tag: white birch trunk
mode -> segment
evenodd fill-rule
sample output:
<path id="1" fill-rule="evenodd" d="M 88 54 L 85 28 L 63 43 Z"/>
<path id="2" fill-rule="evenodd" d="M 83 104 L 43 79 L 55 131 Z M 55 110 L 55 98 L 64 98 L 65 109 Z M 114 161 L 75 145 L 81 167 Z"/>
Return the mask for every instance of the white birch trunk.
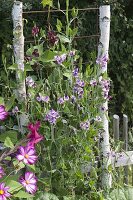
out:
<path id="1" fill-rule="evenodd" d="M 13 42 L 14 50 L 15 62 L 18 66 L 17 70 L 16 70 L 17 88 L 17 95 L 19 102 L 24 102 L 26 97 L 25 76 L 24 78 L 24 43 L 23 28 L 22 11 L 22 2 L 18 1 L 14 1 L 14 4 L 12 12 L 13 24 L 14 29 L 13 32 L 14 37 Z"/>
<path id="2" fill-rule="evenodd" d="M 109 123 L 107 117 L 108 113 L 104 113 L 102 114 L 103 126 L 103 130 L 101 134 L 101 144 L 100 142 L 101 149 L 101 153 L 103 157 L 103 163 L 102 168 L 103 166 L 102 175 L 102 187 L 105 188 L 110 188 L 112 180 L 111 175 L 108 171 L 108 167 L 111 163 L 110 142 L 109 144 Z M 100 29 L 101 33 L 100 40 L 98 48 L 98 58 L 99 58 L 105 55 L 108 57 L 109 42 L 110 34 L 110 7 L 109 5 L 105 5 L 100 7 Z M 101 69 L 101 73 L 107 73 L 107 63 L 106 66 L 105 65 L 104 69 Z M 102 105 L 104 106 L 107 111 L 108 109 L 108 103 L 107 101 Z"/>

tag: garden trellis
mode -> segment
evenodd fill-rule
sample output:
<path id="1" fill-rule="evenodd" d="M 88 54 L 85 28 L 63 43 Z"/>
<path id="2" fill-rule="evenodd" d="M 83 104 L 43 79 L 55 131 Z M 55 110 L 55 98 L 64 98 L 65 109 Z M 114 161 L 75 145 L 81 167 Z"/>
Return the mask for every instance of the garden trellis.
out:
<path id="1" fill-rule="evenodd" d="M 109 122 L 106 115 L 104 113 L 103 115 L 103 131 L 101 134 L 102 138 L 101 145 L 102 163 L 103 167 L 102 180 L 102 184 L 103 188 L 107 188 L 106 187 L 110 188 L 111 186 L 112 179 L 111 175 L 108 170 L 108 168 L 111 164 L 114 168 L 115 167 L 125 166 L 133 164 L 133 152 L 131 151 L 127 151 L 127 126 L 128 120 L 127 122 L 127 118 L 124 114 L 123 123 L 124 121 L 124 127 L 123 132 L 124 132 L 126 136 L 125 141 L 125 148 L 126 152 L 119 153 L 119 152 L 115 154 L 115 158 L 111 153 L 109 139 Z M 26 14 L 22 9 L 22 2 L 16 1 L 15 0 L 12 15 L 13 15 L 14 29 L 14 49 L 15 61 L 18 66 L 18 70 L 16 76 L 16 78 L 18 82 L 18 86 L 17 93 L 21 101 L 25 101 L 26 91 L 25 84 L 25 80 L 23 79 L 24 67 L 24 44 L 23 29 L 23 25 L 22 14 Z M 100 9 L 96 8 L 89 8 L 84 10 L 99 10 L 100 12 L 100 17 L 99 19 L 101 35 L 100 36 L 100 40 L 98 48 L 98 58 L 106 54 L 107 58 L 108 56 L 109 41 L 110 31 L 110 6 L 108 5 L 104 5 L 106 6 L 101 6 Z M 117 134 L 117 140 L 118 138 L 118 117 L 114 116 L 114 128 L 115 138 Z M 30 13 L 36 13 L 47 12 L 45 11 L 29 11 L 27 14 Z M 91 36 L 82 36 L 82 38 L 88 37 L 96 37 L 99 35 L 95 35 Z M 104 103 L 105 108 L 108 109 L 108 107 L 107 103 L 108 102 Z M 50 12 L 59 12 L 61 11 L 54 10 Z M 126 174 L 127 172 L 127 168 L 125 168 Z M 21 122 L 21 126 L 23 124 L 22 120 Z M 106 67 L 106 73 L 107 71 L 107 65 Z M 90 166 L 90 164 L 87 165 Z M 80 9 L 83 10 L 85 9 Z"/>

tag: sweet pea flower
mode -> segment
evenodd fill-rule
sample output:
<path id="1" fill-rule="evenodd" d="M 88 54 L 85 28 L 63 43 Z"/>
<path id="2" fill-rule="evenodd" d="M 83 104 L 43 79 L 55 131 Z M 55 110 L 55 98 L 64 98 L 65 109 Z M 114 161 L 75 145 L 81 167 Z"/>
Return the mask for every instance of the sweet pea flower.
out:
<path id="1" fill-rule="evenodd" d="M 23 178 L 23 176 L 20 177 L 19 182 L 24 186 L 22 187 L 26 187 L 25 188 L 28 193 L 34 194 L 37 190 L 37 179 L 34 173 L 30 172 L 26 172 Z"/>
<path id="2" fill-rule="evenodd" d="M 28 76 L 26 79 L 26 85 L 29 87 L 33 87 L 34 89 L 35 85 L 35 81 L 31 78 L 33 77 Z"/>
<path id="3" fill-rule="evenodd" d="M 57 103 L 60 104 L 60 105 L 65 103 L 64 99 L 61 97 L 59 99 L 58 97 Z"/>
<path id="4" fill-rule="evenodd" d="M 54 45 L 58 43 L 59 39 L 54 31 L 49 31 L 47 36 L 48 40 L 51 45 Z"/>
<path id="5" fill-rule="evenodd" d="M 8 112 L 6 112 L 5 107 L 6 106 L 0 105 L 0 121 L 5 120 L 7 118 L 8 114 Z"/>
<path id="6" fill-rule="evenodd" d="M 16 158 L 20 161 L 25 162 L 23 163 L 31 165 L 35 163 L 37 159 L 36 152 L 33 146 L 24 146 L 26 147 L 20 146 L 18 150 L 18 155 L 17 153 Z"/>
<path id="7" fill-rule="evenodd" d="M 6 186 L 5 187 L 5 183 L 0 183 L 0 200 L 5 200 L 11 196 L 11 195 L 8 191 L 10 188 Z"/>
<path id="8" fill-rule="evenodd" d="M 96 64 L 100 65 L 100 67 L 106 69 L 108 60 L 108 58 L 107 54 L 106 54 L 102 56 L 98 58 L 97 57 Z"/>
<path id="9" fill-rule="evenodd" d="M 36 26 L 35 25 L 32 29 L 32 34 L 35 38 L 35 35 L 37 37 L 39 32 L 39 28 Z"/>
<path id="10" fill-rule="evenodd" d="M 97 80 L 96 79 L 92 79 L 90 82 L 91 87 L 92 86 L 96 86 L 97 84 Z"/>
<path id="11" fill-rule="evenodd" d="M 1 178 L 5 175 L 4 170 L 0 165 L 0 178 Z"/>
<path id="12" fill-rule="evenodd" d="M 44 139 L 44 137 L 38 133 L 38 131 L 40 127 L 40 121 L 38 121 L 34 124 L 36 125 L 30 123 L 28 126 L 28 128 L 30 131 L 31 132 L 27 137 L 29 140 L 28 144 L 29 146 L 33 146 L 34 148 L 35 144 L 36 144 L 40 142 L 40 141 Z"/>
<path id="13" fill-rule="evenodd" d="M 79 69 L 77 68 L 75 68 L 72 73 L 72 74 L 76 79 L 78 77 Z"/>
<path id="14" fill-rule="evenodd" d="M 60 116 L 59 113 L 56 111 L 52 109 L 47 113 L 47 114 L 45 118 L 45 120 L 49 122 L 49 123 L 53 125 L 54 123 L 55 125 L 57 120 Z"/>
<path id="15" fill-rule="evenodd" d="M 88 119 L 87 121 L 83 122 L 80 123 L 80 128 L 83 130 L 89 130 L 90 126 L 90 123 Z"/>
<path id="16" fill-rule="evenodd" d="M 54 58 L 57 63 L 57 64 L 61 65 L 66 59 L 66 54 L 61 54 L 63 55 L 58 56 L 60 55 L 54 56 Z"/>

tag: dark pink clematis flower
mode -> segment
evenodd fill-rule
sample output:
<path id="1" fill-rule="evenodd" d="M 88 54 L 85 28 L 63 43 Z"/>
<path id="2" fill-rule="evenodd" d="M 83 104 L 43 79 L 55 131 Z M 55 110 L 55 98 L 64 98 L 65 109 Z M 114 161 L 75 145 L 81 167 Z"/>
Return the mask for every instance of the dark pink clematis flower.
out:
<path id="1" fill-rule="evenodd" d="M 8 114 L 8 112 L 6 112 L 5 107 L 6 106 L 0 105 L 0 120 L 5 120 L 7 118 Z"/>
<path id="2" fill-rule="evenodd" d="M 4 170 L 0 165 L 0 178 L 1 178 L 5 175 Z"/>
<path id="3" fill-rule="evenodd" d="M 36 146 L 34 145 L 38 143 L 42 140 L 43 140 L 44 137 L 38 133 L 38 131 L 40 127 L 40 123 L 38 120 L 34 126 L 34 124 L 30 124 L 29 123 L 28 128 L 31 132 L 27 137 L 29 140 L 28 145 L 31 146 Z"/>
<path id="4" fill-rule="evenodd" d="M 37 159 L 36 152 L 33 146 L 24 146 L 26 147 L 20 146 L 18 150 L 18 155 L 17 153 L 16 158 L 20 161 L 25 162 L 23 163 L 31 165 L 35 163 Z"/>
<path id="5" fill-rule="evenodd" d="M 25 187 L 26 191 L 32 194 L 34 194 L 35 193 L 37 189 L 37 184 L 36 186 L 37 182 L 37 179 L 34 173 L 30 172 L 26 172 L 23 178 L 23 176 L 20 177 L 19 182 Z"/>
<path id="6" fill-rule="evenodd" d="M 8 191 L 10 188 L 6 186 L 5 188 L 5 183 L 0 183 L 0 200 L 5 200 L 11 196 L 9 192 L 8 194 Z"/>

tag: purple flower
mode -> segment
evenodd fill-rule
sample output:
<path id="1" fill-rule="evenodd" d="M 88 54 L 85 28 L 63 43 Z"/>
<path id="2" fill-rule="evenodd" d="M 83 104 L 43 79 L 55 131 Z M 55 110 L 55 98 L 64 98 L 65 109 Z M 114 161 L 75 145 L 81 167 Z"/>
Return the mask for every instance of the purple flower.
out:
<path id="1" fill-rule="evenodd" d="M 41 101 L 47 103 L 51 100 L 50 99 L 49 96 L 40 96 L 42 95 L 39 96 L 35 99 L 38 99 L 36 100 L 40 102 Z"/>
<path id="2" fill-rule="evenodd" d="M 61 56 L 57 55 L 58 56 L 54 56 L 54 60 L 58 63 L 57 64 L 61 65 L 66 59 L 66 54 L 62 54 Z"/>
<path id="3" fill-rule="evenodd" d="M 37 190 L 37 179 L 34 173 L 30 172 L 26 172 L 23 178 L 23 176 L 20 177 L 19 182 L 24 186 L 22 187 L 26 187 L 25 188 L 28 193 L 34 194 Z"/>
<path id="4" fill-rule="evenodd" d="M 79 79 L 76 80 L 76 85 L 80 87 L 84 87 L 85 85 L 84 81 L 83 81 Z"/>
<path id="5" fill-rule="evenodd" d="M 101 122 L 102 120 L 100 116 L 96 116 L 96 118 L 94 120 L 97 122 Z"/>
<path id="6" fill-rule="evenodd" d="M 75 68 L 72 73 L 74 77 L 78 77 L 79 69 L 77 68 Z"/>
<path id="7" fill-rule="evenodd" d="M 102 56 L 98 58 L 97 57 L 96 64 L 100 65 L 101 68 L 106 69 L 108 60 L 108 56 L 106 55 L 104 55 Z"/>
<path id="8" fill-rule="evenodd" d="M 109 98 L 108 94 L 110 89 L 110 81 L 105 79 L 100 79 L 99 82 L 102 89 L 102 94 L 104 98 L 104 99 L 108 99 Z"/>
<path id="9" fill-rule="evenodd" d="M 73 57 L 74 55 L 75 57 L 75 50 L 69 52 L 69 56 Z"/>
<path id="10" fill-rule="evenodd" d="M 92 86 L 96 86 L 97 84 L 97 83 L 96 79 L 92 79 L 90 82 L 91 87 Z"/>
<path id="11" fill-rule="evenodd" d="M 0 178 L 1 178 L 5 175 L 4 170 L 0 165 Z"/>
<path id="12" fill-rule="evenodd" d="M 19 161 L 23 161 L 26 165 L 27 164 L 31 165 L 35 163 L 37 159 L 36 152 L 33 146 L 24 146 L 26 147 L 20 146 L 18 150 L 18 153 L 16 157 Z"/>
<path id="13" fill-rule="evenodd" d="M 6 112 L 5 107 L 6 106 L 0 105 L 0 121 L 5 120 L 7 118 L 8 114 L 8 112 Z"/>
<path id="14" fill-rule="evenodd" d="M 88 119 L 87 121 L 83 122 L 80 123 L 80 128 L 83 130 L 89 130 L 90 126 L 90 123 Z"/>
<path id="15" fill-rule="evenodd" d="M 49 96 L 42 96 L 41 99 L 43 102 L 48 103 L 50 100 Z"/>
<path id="16" fill-rule="evenodd" d="M 5 183 L 0 183 L 0 200 L 5 200 L 11 196 L 11 195 L 8 191 L 10 188 L 6 186 L 5 188 Z"/>
<path id="17" fill-rule="evenodd" d="M 49 43 L 52 45 L 54 45 L 58 43 L 59 39 L 54 31 L 49 31 L 48 34 L 47 38 L 48 38 Z"/>
<path id="18" fill-rule="evenodd" d="M 69 96 L 64 96 L 64 101 L 69 101 Z"/>
<path id="19" fill-rule="evenodd" d="M 35 25 L 32 29 L 32 35 L 37 37 L 39 32 L 39 28 L 36 26 Z"/>
<path id="20" fill-rule="evenodd" d="M 33 77 L 28 76 L 26 79 L 26 85 L 29 87 L 33 87 L 34 88 L 35 87 L 35 83 L 33 79 L 31 78 Z"/>
<path id="21" fill-rule="evenodd" d="M 60 116 L 59 113 L 52 109 L 52 110 L 49 111 L 46 116 L 45 119 L 47 121 L 51 124 L 54 125 L 52 124 L 56 124 L 57 119 L 61 117 Z"/>
<path id="22" fill-rule="evenodd" d="M 83 96 L 84 91 L 83 88 L 75 85 L 74 88 L 74 92 L 77 93 L 78 97 L 78 98 L 82 98 Z"/>
<path id="23" fill-rule="evenodd" d="M 58 97 L 57 103 L 61 105 L 62 103 L 63 105 L 65 101 L 64 100 L 61 96 L 59 99 Z"/>

